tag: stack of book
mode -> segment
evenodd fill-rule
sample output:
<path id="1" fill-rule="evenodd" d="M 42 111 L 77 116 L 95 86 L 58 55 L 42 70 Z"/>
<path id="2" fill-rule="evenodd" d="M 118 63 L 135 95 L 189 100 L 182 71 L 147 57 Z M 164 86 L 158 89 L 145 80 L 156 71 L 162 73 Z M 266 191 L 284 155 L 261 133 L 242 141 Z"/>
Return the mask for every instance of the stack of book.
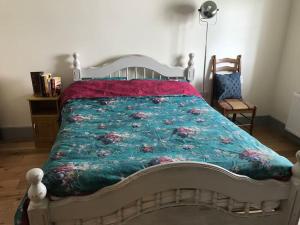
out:
<path id="1" fill-rule="evenodd" d="M 52 97 L 57 96 L 60 94 L 61 90 L 61 77 L 57 76 L 53 76 L 49 73 L 39 72 L 31 72 L 31 77 L 34 95 L 36 96 L 45 97 Z"/>

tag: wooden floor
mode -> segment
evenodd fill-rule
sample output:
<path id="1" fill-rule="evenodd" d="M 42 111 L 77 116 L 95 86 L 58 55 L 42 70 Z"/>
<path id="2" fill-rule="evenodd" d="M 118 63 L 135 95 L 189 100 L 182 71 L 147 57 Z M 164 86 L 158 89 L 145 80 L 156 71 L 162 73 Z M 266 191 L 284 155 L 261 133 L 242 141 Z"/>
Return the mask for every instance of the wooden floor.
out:
<path id="1" fill-rule="evenodd" d="M 13 219 L 16 208 L 17 207 L 27 188 L 27 185 L 25 179 L 25 175 L 26 171 L 34 167 L 40 167 L 47 158 L 49 150 L 41 150 L 35 149 L 33 143 L 29 141 L 25 142 L 0 142 L 0 225 L 9 225 L 13 224 Z M 295 154 L 297 150 L 300 150 L 300 145 L 298 145 L 289 139 L 283 134 L 271 128 L 265 127 L 256 127 L 253 135 L 266 145 L 273 149 L 295 163 Z"/>

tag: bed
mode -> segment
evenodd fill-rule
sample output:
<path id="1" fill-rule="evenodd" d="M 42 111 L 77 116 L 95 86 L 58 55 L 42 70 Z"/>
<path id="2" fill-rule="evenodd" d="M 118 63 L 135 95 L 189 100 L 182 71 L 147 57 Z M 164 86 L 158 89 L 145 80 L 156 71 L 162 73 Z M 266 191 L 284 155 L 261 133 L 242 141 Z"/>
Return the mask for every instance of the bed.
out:
<path id="1" fill-rule="evenodd" d="M 184 69 L 165 66 L 146 56 L 135 55 L 123 57 L 101 67 L 81 69 L 78 54 L 74 54 L 74 83 L 66 89 L 62 98 L 61 128 L 48 160 L 41 171 L 38 167 L 28 171 L 26 177 L 30 184 L 27 202 L 25 197 L 16 217 L 16 223 L 21 225 L 22 215 L 28 214 L 28 224 L 33 225 L 45 225 L 52 224 L 61 225 L 78 224 L 83 225 L 96 224 L 100 225 L 121 224 L 246 224 L 278 224 L 294 225 L 298 223 L 300 208 L 300 164 L 300 153 L 296 153 L 298 162 L 294 165 L 265 146 L 222 116 L 208 105 L 188 82 L 194 79 L 193 54 L 189 55 L 188 67 Z"/>

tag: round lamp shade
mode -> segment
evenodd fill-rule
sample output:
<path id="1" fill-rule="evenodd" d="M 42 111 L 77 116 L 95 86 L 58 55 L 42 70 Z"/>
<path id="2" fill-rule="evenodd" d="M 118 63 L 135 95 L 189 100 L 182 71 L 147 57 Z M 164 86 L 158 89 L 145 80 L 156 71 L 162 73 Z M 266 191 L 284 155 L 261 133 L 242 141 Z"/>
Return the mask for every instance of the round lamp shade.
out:
<path id="1" fill-rule="evenodd" d="M 213 17 L 217 14 L 218 10 L 217 4 L 215 2 L 211 1 L 207 1 L 203 3 L 198 11 L 199 11 L 200 14 L 203 19 L 209 19 Z"/>

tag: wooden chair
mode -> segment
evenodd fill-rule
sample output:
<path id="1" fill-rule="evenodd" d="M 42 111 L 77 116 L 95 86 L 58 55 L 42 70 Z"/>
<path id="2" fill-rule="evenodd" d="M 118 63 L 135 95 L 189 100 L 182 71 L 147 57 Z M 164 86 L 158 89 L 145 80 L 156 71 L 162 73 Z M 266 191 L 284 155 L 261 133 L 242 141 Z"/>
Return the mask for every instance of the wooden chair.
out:
<path id="1" fill-rule="evenodd" d="M 232 115 L 231 120 L 239 126 L 242 127 L 248 128 L 250 134 L 252 135 L 253 131 L 255 115 L 256 115 L 256 106 L 242 99 L 232 99 L 216 100 L 215 95 L 215 73 L 222 74 L 238 72 L 241 73 L 241 54 L 235 59 L 229 58 L 217 59 L 215 55 L 211 58 L 211 72 L 213 73 L 213 77 L 211 105 L 216 108 L 225 116 L 230 119 L 230 115 Z M 237 120 L 237 115 L 240 115 L 245 118 L 247 122 L 243 123 Z M 246 116 L 249 115 L 251 116 Z"/>

